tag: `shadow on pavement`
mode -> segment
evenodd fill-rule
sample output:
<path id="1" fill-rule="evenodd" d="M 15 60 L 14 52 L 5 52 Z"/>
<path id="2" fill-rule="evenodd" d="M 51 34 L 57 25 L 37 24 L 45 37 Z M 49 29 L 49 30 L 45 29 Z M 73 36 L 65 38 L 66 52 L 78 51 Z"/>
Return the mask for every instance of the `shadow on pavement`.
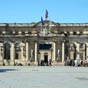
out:
<path id="1" fill-rule="evenodd" d="M 14 71 L 18 69 L 0 69 L 0 73 L 3 72 Z"/>
<path id="2" fill-rule="evenodd" d="M 78 77 L 75 79 L 82 80 L 87 80 L 88 82 L 88 78 L 82 77 Z"/>

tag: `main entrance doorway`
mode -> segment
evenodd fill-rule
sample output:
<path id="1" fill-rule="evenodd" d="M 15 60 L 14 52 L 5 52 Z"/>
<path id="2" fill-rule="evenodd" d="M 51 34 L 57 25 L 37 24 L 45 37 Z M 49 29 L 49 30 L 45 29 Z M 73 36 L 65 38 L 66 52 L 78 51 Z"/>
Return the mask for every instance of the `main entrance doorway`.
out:
<path id="1" fill-rule="evenodd" d="M 49 57 L 52 55 L 50 55 L 52 44 L 48 44 L 44 43 L 45 44 L 39 44 L 39 50 L 41 54 L 41 66 L 48 66 Z"/>

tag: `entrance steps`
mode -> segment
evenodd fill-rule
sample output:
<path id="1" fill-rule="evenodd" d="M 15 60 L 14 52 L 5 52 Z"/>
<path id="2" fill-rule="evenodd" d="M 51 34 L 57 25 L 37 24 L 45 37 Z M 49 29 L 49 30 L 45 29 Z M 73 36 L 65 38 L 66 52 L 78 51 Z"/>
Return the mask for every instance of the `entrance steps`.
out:
<path id="1" fill-rule="evenodd" d="M 38 63 L 36 62 L 30 62 L 30 66 L 38 66 Z"/>
<path id="2" fill-rule="evenodd" d="M 64 66 L 64 63 L 60 62 L 54 62 L 53 61 L 52 66 Z"/>

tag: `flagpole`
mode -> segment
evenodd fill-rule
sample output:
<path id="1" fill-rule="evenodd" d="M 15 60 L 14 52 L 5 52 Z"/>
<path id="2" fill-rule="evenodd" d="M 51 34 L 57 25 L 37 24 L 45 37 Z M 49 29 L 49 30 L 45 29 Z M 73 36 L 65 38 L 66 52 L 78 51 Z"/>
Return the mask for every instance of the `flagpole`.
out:
<path id="1" fill-rule="evenodd" d="M 43 30 L 44 22 L 42 16 L 41 19 L 41 33 Z"/>
<path id="2" fill-rule="evenodd" d="M 41 33 L 42 31 L 42 16 L 41 18 Z"/>
<path id="3" fill-rule="evenodd" d="M 46 25 L 47 26 L 46 24 L 48 16 L 48 11 L 46 9 L 45 18 L 45 29 L 47 33 Z"/>
<path id="4" fill-rule="evenodd" d="M 41 25 L 41 34 L 43 30 L 42 27 L 42 23 Z"/>

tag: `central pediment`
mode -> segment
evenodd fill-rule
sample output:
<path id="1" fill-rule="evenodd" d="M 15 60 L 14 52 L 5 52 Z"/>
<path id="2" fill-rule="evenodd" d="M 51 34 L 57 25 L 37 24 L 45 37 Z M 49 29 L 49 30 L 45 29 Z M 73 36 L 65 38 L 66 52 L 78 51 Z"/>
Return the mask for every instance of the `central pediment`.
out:
<path id="1" fill-rule="evenodd" d="M 42 21 L 40 21 L 33 25 L 35 26 L 32 27 L 35 27 L 38 32 L 38 29 L 40 33 L 46 34 L 53 33 L 53 31 L 57 30 L 60 25 L 59 23 L 56 23 L 50 20 L 44 20 L 43 23 L 45 24 L 42 24 Z"/>
<path id="2" fill-rule="evenodd" d="M 45 20 L 43 21 L 45 26 L 50 26 L 55 27 L 61 25 L 58 23 L 56 23 L 50 20 Z M 42 26 L 42 22 L 40 21 L 35 24 L 34 25 L 35 27 L 40 26 Z"/>

